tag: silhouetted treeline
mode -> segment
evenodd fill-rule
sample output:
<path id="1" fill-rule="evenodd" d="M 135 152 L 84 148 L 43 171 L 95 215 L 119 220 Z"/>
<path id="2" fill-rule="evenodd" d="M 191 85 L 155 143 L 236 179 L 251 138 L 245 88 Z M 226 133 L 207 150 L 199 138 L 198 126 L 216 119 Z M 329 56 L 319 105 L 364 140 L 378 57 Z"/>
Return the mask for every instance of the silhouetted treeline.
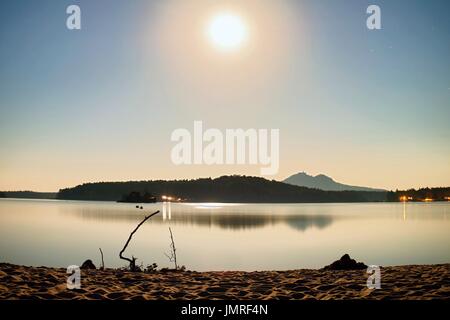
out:
<path id="1" fill-rule="evenodd" d="M 416 190 L 417 189 L 402 190 L 404 191 L 399 190 L 388 192 L 387 197 L 388 201 L 401 201 L 401 197 L 406 197 L 406 200 L 413 201 L 423 201 L 427 200 L 438 201 L 445 201 L 449 200 L 450 196 L 450 187 L 441 187 L 437 188 L 423 188 Z"/>
<path id="2" fill-rule="evenodd" d="M 257 177 L 237 176 L 223 176 L 215 179 L 178 180 L 168 181 L 163 180 L 149 181 L 109 182 L 89 183 L 70 188 L 60 190 L 57 196 L 58 199 L 79 200 L 92 200 L 115 201 L 120 200 L 124 194 L 128 194 L 132 191 L 152 194 L 159 199 L 164 195 L 183 199 L 183 201 L 198 202 L 234 202 L 257 203 L 291 203 L 314 202 L 361 202 L 386 201 L 386 192 L 340 191 L 325 191 L 296 186 L 276 181 Z"/>
<path id="3" fill-rule="evenodd" d="M 57 193 L 45 192 L 22 191 L 3 191 L 5 192 L 0 192 L 0 198 L 16 198 L 35 199 L 55 199 L 57 195 Z"/>

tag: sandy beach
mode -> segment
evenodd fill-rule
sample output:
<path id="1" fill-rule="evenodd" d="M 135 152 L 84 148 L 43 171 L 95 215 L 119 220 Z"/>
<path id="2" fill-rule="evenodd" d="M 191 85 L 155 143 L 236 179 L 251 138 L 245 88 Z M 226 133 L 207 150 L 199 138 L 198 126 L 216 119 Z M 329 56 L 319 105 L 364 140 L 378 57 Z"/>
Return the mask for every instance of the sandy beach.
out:
<path id="1" fill-rule="evenodd" d="M 339 271 L 305 270 L 247 272 L 234 271 L 220 272 L 172 272 L 134 273 L 115 269 L 97 270 L 81 270 L 81 289 L 69 291 L 66 287 L 66 268 L 28 267 L 3 263 L 0 267 L 0 299 L 38 299 L 51 300 L 55 299 L 100 300 L 142 300 L 179 299 L 183 300 L 206 299 L 229 299 L 233 300 L 266 299 L 395 299 L 417 300 L 450 299 L 450 264 L 432 265 L 417 265 L 390 267 L 381 267 L 381 289 L 375 290 L 367 289 L 366 284 L 368 274 L 363 270 Z"/>

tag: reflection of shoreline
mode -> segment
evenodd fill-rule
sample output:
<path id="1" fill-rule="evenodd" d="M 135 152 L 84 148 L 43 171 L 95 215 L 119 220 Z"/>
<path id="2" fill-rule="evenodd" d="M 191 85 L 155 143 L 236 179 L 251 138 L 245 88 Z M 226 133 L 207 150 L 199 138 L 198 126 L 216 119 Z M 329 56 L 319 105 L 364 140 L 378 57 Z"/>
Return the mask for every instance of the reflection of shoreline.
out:
<path id="1" fill-rule="evenodd" d="M 384 210 L 366 211 L 374 206 L 366 206 L 360 209 L 354 206 L 349 206 L 347 215 L 336 214 L 332 207 L 322 205 L 316 206 L 303 205 L 299 208 L 287 206 L 260 206 L 212 203 L 192 204 L 181 204 L 166 202 L 146 206 L 144 210 L 137 210 L 128 206 L 120 205 L 112 205 L 105 203 L 91 207 L 73 203 L 68 206 L 61 206 L 59 209 L 62 214 L 68 214 L 77 216 L 82 219 L 106 222 L 117 222 L 124 221 L 139 222 L 145 214 L 158 210 L 162 213 L 152 218 L 149 222 L 159 224 L 169 222 L 173 224 L 209 227 L 216 227 L 233 230 L 242 230 L 256 228 L 283 223 L 299 231 L 303 231 L 314 227 L 320 229 L 326 228 L 336 221 L 349 218 L 354 219 L 373 219 L 377 217 L 382 219 Z M 404 220 L 431 219 L 448 219 L 448 213 L 446 209 L 439 215 L 423 210 L 428 207 L 412 205 L 398 204 L 397 209 L 392 211 L 391 204 L 386 210 L 391 212 L 388 216 Z"/>
<path id="2" fill-rule="evenodd" d="M 333 220 L 333 216 L 313 215 L 284 215 L 238 214 L 220 214 L 216 215 L 214 214 L 201 214 L 197 215 L 193 214 L 186 214 L 174 215 L 171 221 L 175 224 L 180 223 L 180 224 L 212 227 L 216 226 L 223 229 L 240 230 L 260 228 L 270 225 L 275 225 L 280 223 L 284 223 L 297 230 L 304 231 L 309 228 L 316 227 L 320 229 L 324 228 L 332 224 Z"/>
<path id="3" fill-rule="evenodd" d="M 316 216 L 315 215 L 313 220 L 311 216 L 305 216 L 287 217 L 285 222 L 291 227 L 297 230 L 301 231 L 305 231 L 309 228 L 315 227 L 319 229 L 323 229 L 327 227 L 333 223 L 334 217 L 330 216 L 325 216 L 320 215 Z"/>
<path id="4" fill-rule="evenodd" d="M 205 210 L 198 212 L 181 212 L 177 214 L 172 214 L 172 206 L 170 202 L 162 203 L 161 214 L 152 218 L 150 222 L 161 224 L 169 221 L 173 224 L 192 225 L 204 227 L 218 227 L 223 229 L 238 230 L 252 229 L 283 223 L 299 231 L 304 231 L 310 228 L 315 227 L 322 229 L 332 224 L 335 217 L 328 215 L 311 215 L 313 214 L 303 215 L 267 214 L 244 213 L 224 212 L 208 212 Z M 142 214 L 132 210 L 107 209 L 75 208 L 65 208 L 64 213 L 75 215 L 83 219 L 89 219 L 99 221 L 138 221 L 142 219 Z M 212 207 L 205 208 L 196 208 L 194 209 L 220 209 Z"/>

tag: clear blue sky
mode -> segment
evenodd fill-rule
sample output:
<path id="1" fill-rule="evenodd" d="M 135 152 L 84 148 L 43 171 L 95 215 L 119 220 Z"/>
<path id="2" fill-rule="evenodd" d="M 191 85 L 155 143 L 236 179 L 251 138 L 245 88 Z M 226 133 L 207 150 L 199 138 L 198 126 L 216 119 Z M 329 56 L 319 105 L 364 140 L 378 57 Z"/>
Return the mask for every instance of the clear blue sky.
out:
<path id="1" fill-rule="evenodd" d="M 273 178 L 282 179 L 301 170 L 314 174 L 324 173 L 344 183 L 393 189 L 398 188 L 450 185 L 450 2 L 445 0 L 391 0 L 237 1 L 55 0 L 4 0 L 0 5 L 0 190 L 18 190 L 27 189 L 52 191 L 90 181 L 192 178 L 234 173 L 259 175 L 259 166 L 174 166 L 170 159 L 170 133 L 177 128 L 192 128 L 193 120 L 203 120 L 207 127 L 226 128 L 280 128 L 280 172 Z M 250 47 L 228 56 L 217 52 L 202 36 L 204 21 L 229 5 L 253 28 L 249 35 Z M 82 30 L 67 31 L 65 8 L 71 4 L 78 4 L 82 11 Z M 379 4 L 382 14 L 382 30 L 371 31 L 366 28 L 366 9 L 369 4 Z"/>

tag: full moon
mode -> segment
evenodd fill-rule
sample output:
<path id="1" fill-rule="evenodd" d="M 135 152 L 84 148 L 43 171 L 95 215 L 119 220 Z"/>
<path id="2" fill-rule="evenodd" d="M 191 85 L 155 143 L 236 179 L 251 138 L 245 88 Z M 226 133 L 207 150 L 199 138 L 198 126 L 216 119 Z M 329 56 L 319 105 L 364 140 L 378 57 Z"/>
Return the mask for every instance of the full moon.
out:
<path id="1" fill-rule="evenodd" d="M 219 49 L 227 51 L 230 51 L 238 49 L 243 46 L 248 36 L 248 32 L 247 27 L 243 20 L 238 16 L 234 14 L 228 13 L 222 13 L 213 17 L 210 22 L 207 31 L 209 39 L 214 46 Z"/>

